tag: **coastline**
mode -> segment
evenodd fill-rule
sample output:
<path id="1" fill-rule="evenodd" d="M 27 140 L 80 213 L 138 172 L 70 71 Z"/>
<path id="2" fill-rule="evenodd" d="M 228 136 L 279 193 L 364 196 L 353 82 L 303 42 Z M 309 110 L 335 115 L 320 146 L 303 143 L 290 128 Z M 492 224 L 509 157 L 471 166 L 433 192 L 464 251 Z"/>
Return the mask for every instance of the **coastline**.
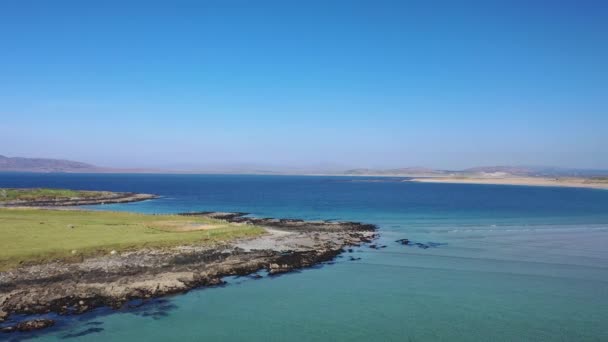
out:
<path id="1" fill-rule="evenodd" d="M 464 177 L 460 178 L 452 177 L 433 177 L 423 178 L 420 177 L 404 180 L 408 182 L 431 183 L 466 184 L 504 185 L 523 186 L 565 187 L 580 188 L 601 189 L 608 190 L 608 182 L 594 182 L 593 180 L 584 178 L 551 178 L 529 177 L 517 177 L 495 178 L 471 177 Z"/>
<path id="2" fill-rule="evenodd" d="M 10 325 L 1 327 L 0 331 L 10 332 L 15 331 L 33 321 L 11 322 L 11 315 L 32 315 L 54 313 L 65 315 L 84 313 L 98 307 L 105 306 L 117 309 L 135 298 L 144 300 L 187 291 L 199 287 L 221 285 L 225 276 L 250 276 L 261 279 L 260 271 L 265 272 L 270 276 L 289 272 L 332 260 L 352 247 L 371 242 L 377 237 L 375 225 L 352 222 L 310 221 L 283 219 L 245 217 L 245 213 L 224 213 L 202 212 L 182 214 L 186 216 L 201 216 L 245 225 L 254 224 L 266 228 L 266 234 L 253 238 L 245 238 L 211 246 L 181 246 L 169 248 L 152 248 L 88 258 L 75 263 L 56 261 L 39 265 L 23 266 L 0 273 L 0 323 L 4 321 Z"/>
<path id="3" fill-rule="evenodd" d="M 365 178 L 400 179 L 405 182 L 436 183 L 469 184 L 505 185 L 526 186 L 567 187 L 597 189 L 608 189 L 608 180 L 597 180 L 592 177 L 563 177 L 517 176 L 491 177 L 471 175 L 439 175 L 412 173 L 405 174 L 397 173 L 392 174 L 380 173 L 358 174 L 326 173 L 294 173 L 250 172 L 227 172 L 175 171 L 163 170 L 152 172 L 108 172 L 99 174 L 140 174 L 171 175 L 196 175 L 219 176 L 274 176 L 323 177 L 348 178 Z M 158 198 L 158 195 L 127 193 L 122 194 L 149 196 L 151 197 L 113 202 L 107 201 L 97 201 L 89 203 L 58 204 L 52 203 L 45 205 L 31 205 L 35 206 L 71 206 L 135 202 Z M 0 171 L 0 172 L 49 173 L 54 172 L 22 171 Z M 71 174 L 81 174 L 86 175 L 90 172 L 61 172 Z"/>
<path id="4" fill-rule="evenodd" d="M 106 192 L 102 195 L 91 198 L 68 198 L 46 199 L 24 200 L 19 200 L 0 202 L 0 207 L 62 207 L 88 205 L 93 205 L 112 204 L 138 202 L 153 199 L 159 198 L 160 196 L 152 194 L 146 194 L 126 192 Z"/>

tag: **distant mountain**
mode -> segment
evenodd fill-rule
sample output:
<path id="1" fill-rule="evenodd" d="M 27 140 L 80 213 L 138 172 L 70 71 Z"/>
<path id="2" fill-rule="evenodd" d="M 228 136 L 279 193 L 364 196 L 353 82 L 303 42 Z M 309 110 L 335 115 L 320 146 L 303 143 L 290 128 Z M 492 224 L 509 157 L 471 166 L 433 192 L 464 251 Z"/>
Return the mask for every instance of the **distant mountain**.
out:
<path id="1" fill-rule="evenodd" d="M 9 157 L 0 155 L 0 171 L 19 171 L 42 172 L 81 172 L 86 171 L 91 172 L 100 168 L 93 165 L 75 161 L 55 159 L 37 158 Z"/>
<path id="2" fill-rule="evenodd" d="M 191 168 L 183 167 L 179 169 L 170 168 L 160 169 L 150 169 L 146 168 L 136 169 L 107 168 L 76 161 L 58 159 L 38 158 L 8 157 L 0 155 L 0 171 L 49 172 L 84 173 L 169 173 L 192 174 L 245 174 L 290 175 L 322 174 L 331 175 L 370 176 L 436 177 L 454 176 L 497 177 L 603 177 L 608 176 L 608 170 L 575 169 L 537 166 L 493 166 L 475 167 L 462 170 L 443 170 L 421 167 L 411 167 L 384 169 L 358 168 L 341 171 L 338 166 L 325 164 L 308 167 L 289 167 L 273 165 L 264 166 L 251 164 L 233 165 L 208 165 L 203 168 Z"/>
<path id="3" fill-rule="evenodd" d="M 343 173 L 346 175 L 390 175 L 388 176 L 401 175 L 423 176 L 425 175 L 430 176 L 434 176 L 445 175 L 450 173 L 449 171 L 432 169 L 428 168 L 420 167 L 408 167 L 404 168 L 382 169 L 359 168 L 348 170 Z"/>

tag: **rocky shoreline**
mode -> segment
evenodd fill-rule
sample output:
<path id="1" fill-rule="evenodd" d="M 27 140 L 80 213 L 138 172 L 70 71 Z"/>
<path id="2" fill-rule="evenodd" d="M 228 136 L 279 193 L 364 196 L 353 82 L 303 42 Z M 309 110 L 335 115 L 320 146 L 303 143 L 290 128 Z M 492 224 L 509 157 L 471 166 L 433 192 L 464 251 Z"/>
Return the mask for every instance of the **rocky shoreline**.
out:
<path id="1" fill-rule="evenodd" d="M 267 234 L 260 237 L 236 241 L 214 246 L 184 246 L 172 248 L 142 250 L 86 259 L 78 263 L 55 262 L 47 264 L 23 267 L 0 273 L 0 332 L 22 331 L 28 327 L 43 328 L 52 324 L 10 322 L 10 326 L 1 327 L 2 322 L 8 320 L 12 314 L 34 314 L 57 313 L 63 315 L 83 313 L 102 306 L 120 308 L 130 300 L 154 298 L 187 291 L 194 288 L 222 284 L 225 276 L 243 276 L 265 271 L 270 275 L 280 274 L 332 260 L 346 249 L 373 241 L 377 237 L 375 225 L 353 222 L 311 221 L 248 217 L 243 213 L 198 212 L 181 214 L 210 217 L 240 224 L 254 224 L 266 228 Z"/>
<path id="2" fill-rule="evenodd" d="M 112 204 L 136 202 L 159 198 L 159 195 L 124 192 L 113 192 L 91 198 L 65 198 L 55 199 L 33 200 L 21 200 L 9 201 L 0 203 L 0 207 L 45 207 L 68 206 L 93 205 L 106 204 Z"/>

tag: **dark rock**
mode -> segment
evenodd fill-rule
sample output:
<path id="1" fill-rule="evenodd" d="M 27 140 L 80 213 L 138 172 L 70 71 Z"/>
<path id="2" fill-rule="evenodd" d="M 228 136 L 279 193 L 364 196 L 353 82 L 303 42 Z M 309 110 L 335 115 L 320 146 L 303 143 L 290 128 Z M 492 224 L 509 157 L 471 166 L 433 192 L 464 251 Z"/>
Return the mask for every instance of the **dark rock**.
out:
<path id="1" fill-rule="evenodd" d="M 246 213 L 207 212 L 206 212 L 197 212 L 181 213 L 178 215 L 189 216 L 200 216 L 217 219 L 221 219 L 233 223 L 244 223 L 256 225 L 276 228 L 289 231 L 307 231 L 305 232 L 321 231 L 325 232 L 330 231 L 348 231 L 357 232 L 355 231 L 366 232 L 375 231 L 377 227 L 375 225 L 356 222 L 312 221 L 306 221 L 299 219 L 286 219 L 264 218 L 245 217 Z M 366 242 L 371 242 L 371 238 L 370 240 Z"/>
<path id="2" fill-rule="evenodd" d="M 5 327 L 0 329 L 1 332 L 8 333 L 19 331 L 20 332 L 25 332 L 43 329 L 54 325 L 56 321 L 49 319 L 37 319 L 33 320 L 20 322 L 13 326 Z"/>
<path id="3" fill-rule="evenodd" d="M 293 252 L 287 255 L 281 255 L 275 259 L 275 262 L 270 264 L 267 269 L 270 275 L 272 275 L 289 272 L 293 270 L 312 266 L 318 263 L 330 261 L 338 255 L 342 251 L 338 250 L 314 250 L 310 251 Z"/>
<path id="4" fill-rule="evenodd" d="M 446 245 L 446 243 L 429 242 L 425 243 L 413 242 L 407 239 L 401 239 L 395 241 L 402 244 L 402 245 L 413 246 L 423 249 L 434 248 L 444 245 Z"/>
<path id="5" fill-rule="evenodd" d="M 49 319 L 37 319 L 35 320 L 34 320 L 22 322 L 17 325 L 17 329 L 20 331 L 29 331 L 43 329 L 54 325 L 56 321 Z"/>

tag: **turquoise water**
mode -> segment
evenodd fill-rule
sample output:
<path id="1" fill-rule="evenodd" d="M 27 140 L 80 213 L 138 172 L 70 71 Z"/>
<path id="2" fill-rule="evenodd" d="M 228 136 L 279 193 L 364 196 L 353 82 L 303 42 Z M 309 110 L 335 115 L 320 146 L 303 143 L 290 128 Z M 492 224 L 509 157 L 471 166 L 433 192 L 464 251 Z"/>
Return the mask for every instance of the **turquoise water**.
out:
<path id="1" fill-rule="evenodd" d="M 45 186 L 159 193 L 162 199 L 131 204 L 99 206 L 95 209 L 164 213 L 198 210 L 244 211 L 259 216 L 354 220 L 377 224 L 380 228 L 382 249 L 358 248 L 354 253 L 362 259 L 354 262 L 342 257 L 334 263 L 286 275 L 258 280 L 247 278 L 229 279 L 228 286 L 198 290 L 115 312 L 105 309 L 60 321 L 57 327 L 36 335 L 12 335 L 42 341 L 69 339 L 81 341 L 174 340 L 280 341 L 285 340 L 309 341 L 332 340 L 369 341 L 604 341 L 608 339 L 608 191 L 583 189 L 447 184 L 420 184 L 368 178 L 329 177 L 157 175 L 0 174 L 0 186 Z M 425 249 L 400 245 L 394 241 L 404 237 L 420 243 L 436 242 L 438 247 Z"/>

